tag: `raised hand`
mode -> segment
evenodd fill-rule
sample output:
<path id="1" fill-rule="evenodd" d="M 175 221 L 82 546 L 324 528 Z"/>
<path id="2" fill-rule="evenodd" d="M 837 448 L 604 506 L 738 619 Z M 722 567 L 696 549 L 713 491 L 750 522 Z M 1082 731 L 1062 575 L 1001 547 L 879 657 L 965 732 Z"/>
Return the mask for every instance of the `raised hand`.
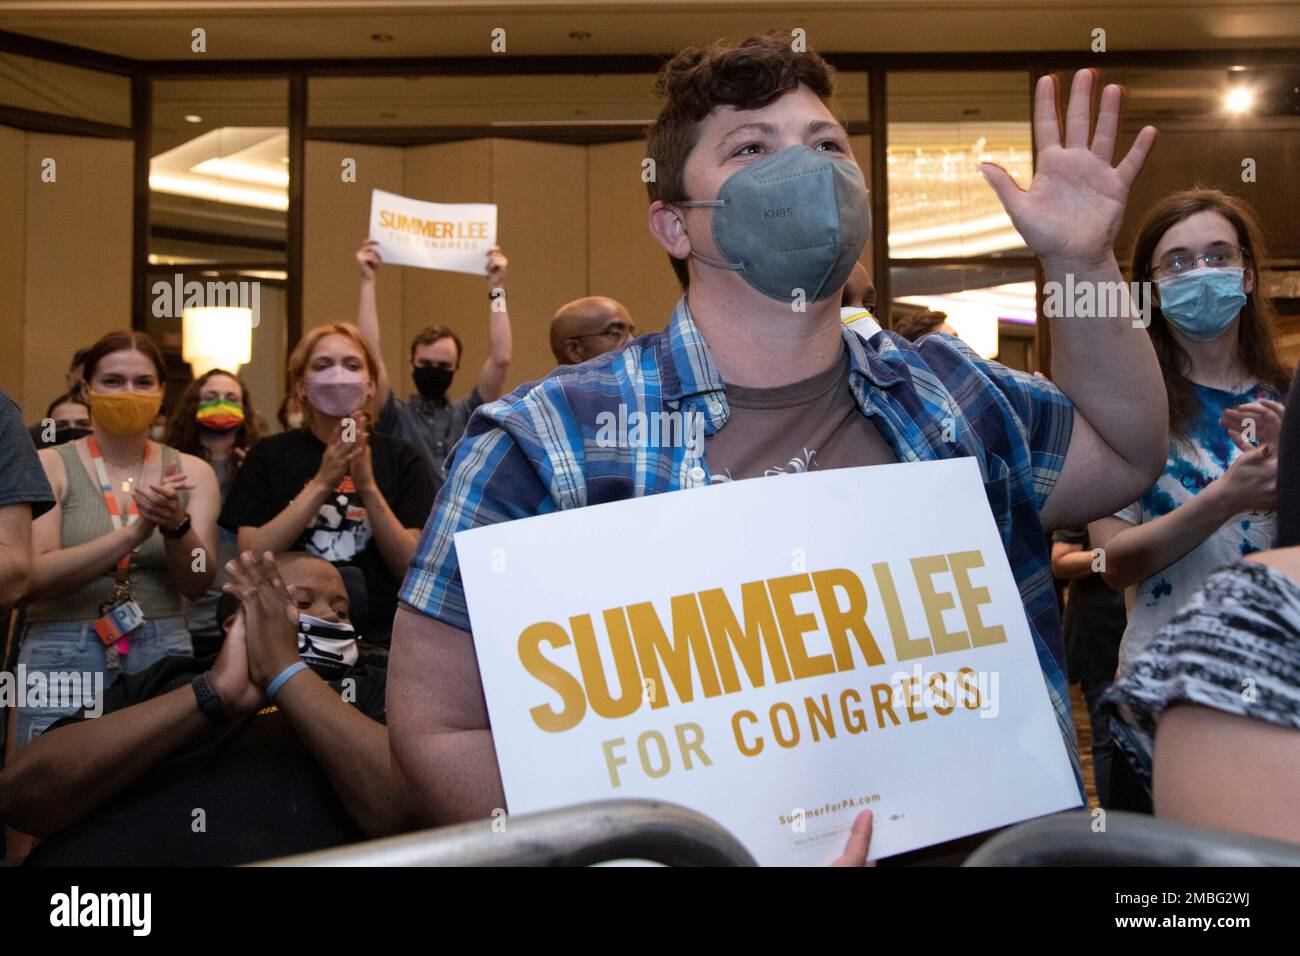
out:
<path id="1" fill-rule="evenodd" d="M 376 489 L 373 467 L 371 446 L 369 444 L 368 417 L 358 411 L 355 417 L 357 423 L 356 438 L 352 454 L 349 460 L 349 471 L 356 489 L 359 493 L 367 493 Z"/>
<path id="2" fill-rule="evenodd" d="M 355 255 L 359 264 L 362 280 L 373 280 L 383 260 L 378 248 L 378 240 L 366 239 L 358 249 Z"/>
<path id="3" fill-rule="evenodd" d="M 498 289 L 504 286 L 508 261 L 499 247 L 493 246 L 487 254 L 487 278 L 490 291 Z"/>
<path id="4" fill-rule="evenodd" d="M 225 712 L 232 717 L 248 715 L 266 704 L 265 692 L 249 677 L 245 614 L 241 606 L 225 629 L 226 633 L 220 652 L 209 673 L 211 683 L 221 699 Z"/>
<path id="5" fill-rule="evenodd" d="M 259 559 L 251 552 L 245 552 L 225 565 L 230 579 L 222 588 L 239 598 L 245 622 L 249 675 L 255 683 L 264 688 L 288 666 L 299 659 L 297 638 L 298 612 L 293 588 L 284 584 L 272 553 L 266 551 Z"/>
<path id="6" fill-rule="evenodd" d="M 1008 173 L 997 164 L 985 163 L 979 167 L 1029 248 L 1042 260 L 1093 267 L 1110 261 L 1129 191 L 1155 139 L 1156 129 L 1147 125 L 1138 134 L 1130 150 L 1117 166 L 1111 166 L 1119 129 L 1122 88 L 1112 84 L 1102 91 L 1095 132 L 1089 145 L 1091 94 L 1095 77 L 1093 70 L 1080 70 L 1074 77 L 1067 109 L 1064 143 L 1058 123 L 1056 85 L 1052 76 L 1041 77 L 1036 87 L 1034 121 L 1037 155 L 1035 175 L 1029 189 L 1022 191 Z"/>
<path id="7" fill-rule="evenodd" d="M 162 528 L 172 528 L 184 519 L 186 513 L 180 497 L 180 492 L 193 490 L 195 486 L 174 462 L 160 483 L 132 489 L 132 495 L 135 500 L 140 518 Z"/>
<path id="8" fill-rule="evenodd" d="M 345 442 L 343 439 L 345 419 L 340 419 L 335 425 L 322 457 L 315 479 L 328 491 L 333 492 L 348 472 L 350 463 L 355 451 L 355 442 Z"/>

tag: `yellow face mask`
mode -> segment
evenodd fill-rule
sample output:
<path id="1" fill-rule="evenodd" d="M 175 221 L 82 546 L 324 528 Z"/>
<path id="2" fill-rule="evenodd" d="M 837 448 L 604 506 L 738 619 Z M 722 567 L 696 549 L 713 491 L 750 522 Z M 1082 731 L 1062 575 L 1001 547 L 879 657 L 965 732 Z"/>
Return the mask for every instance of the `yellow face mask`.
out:
<path id="1" fill-rule="evenodd" d="M 90 391 L 92 420 L 111 434 L 125 436 L 146 433 L 161 408 L 162 394 L 144 394 L 127 391 L 105 393 Z"/>

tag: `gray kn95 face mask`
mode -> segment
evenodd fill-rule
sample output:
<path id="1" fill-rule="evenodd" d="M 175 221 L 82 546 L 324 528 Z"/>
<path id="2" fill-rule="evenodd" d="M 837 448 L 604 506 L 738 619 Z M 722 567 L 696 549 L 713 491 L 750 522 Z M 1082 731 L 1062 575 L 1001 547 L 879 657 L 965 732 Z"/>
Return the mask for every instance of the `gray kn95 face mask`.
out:
<path id="1" fill-rule="evenodd" d="M 801 292 L 805 301 L 819 301 L 839 292 L 859 258 L 871 231 L 869 197 L 861 171 L 854 163 L 797 144 L 734 172 L 722 184 L 716 200 L 687 200 L 673 205 L 713 208 L 712 235 L 723 260 L 692 251 L 691 255 L 709 266 L 737 271 L 748 284 L 766 296 L 788 302 L 797 301 Z"/>

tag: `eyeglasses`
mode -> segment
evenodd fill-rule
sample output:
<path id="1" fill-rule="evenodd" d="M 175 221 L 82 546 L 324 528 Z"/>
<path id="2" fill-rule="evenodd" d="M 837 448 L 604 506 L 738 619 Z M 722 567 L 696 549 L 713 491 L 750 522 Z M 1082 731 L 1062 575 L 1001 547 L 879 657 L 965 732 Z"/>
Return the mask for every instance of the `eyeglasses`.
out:
<path id="1" fill-rule="evenodd" d="M 1236 265 L 1242 262 L 1249 254 L 1246 250 L 1239 246 L 1228 243 L 1220 242 L 1211 245 L 1204 255 L 1198 256 L 1183 252 L 1171 252 L 1160 259 L 1154 272 L 1166 275 L 1175 275 L 1187 272 L 1195 268 L 1198 262 L 1203 262 L 1207 268 L 1221 268 Z"/>
<path id="2" fill-rule="evenodd" d="M 636 331 L 634 327 L 620 322 L 611 323 L 603 331 L 572 336 L 573 339 L 584 339 L 590 337 L 603 337 L 612 341 L 624 341 L 633 337 Z"/>

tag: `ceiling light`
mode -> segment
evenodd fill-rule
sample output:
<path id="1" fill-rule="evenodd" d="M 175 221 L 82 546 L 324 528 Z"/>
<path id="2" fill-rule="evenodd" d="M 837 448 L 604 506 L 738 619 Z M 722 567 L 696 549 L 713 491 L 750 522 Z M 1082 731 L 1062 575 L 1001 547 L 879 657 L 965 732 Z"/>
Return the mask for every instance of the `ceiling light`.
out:
<path id="1" fill-rule="evenodd" d="M 1254 100 L 1254 92 L 1248 88 L 1239 86 L 1231 89 L 1225 97 L 1225 106 L 1229 112 L 1240 114 L 1248 112 L 1252 107 Z"/>
<path id="2" fill-rule="evenodd" d="M 196 124 L 202 122 L 202 117 L 197 114 L 188 114 L 184 116 L 184 122 Z"/>

